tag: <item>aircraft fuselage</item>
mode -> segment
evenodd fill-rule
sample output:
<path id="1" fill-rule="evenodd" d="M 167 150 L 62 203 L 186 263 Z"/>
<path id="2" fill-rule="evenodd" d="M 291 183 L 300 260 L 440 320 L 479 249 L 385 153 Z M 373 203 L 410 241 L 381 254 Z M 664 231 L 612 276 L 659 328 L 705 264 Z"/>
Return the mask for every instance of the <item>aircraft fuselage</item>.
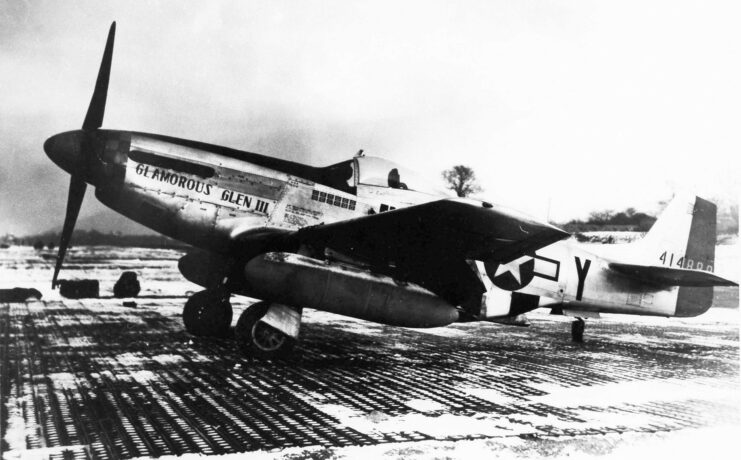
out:
<path id="1" fill-rule="evenodd" d="M 246 152 L 164 136 L 124 131 L 98 130 L 97 163 L 88 167 L 88 181 L 96 187 L 96 197 L 110 208 L 162 234 L 217 253 L 228 254 L 240 235 L 269 230 L 290 232 L 305 227 L 344 220 L 444 198 L 444 195 L 410 190 L 406 185 L 397 187 L 363 184 L 358 175 L 357 159 L 324 168 L 317 168 Z M 537 305 L 543 307 L 559 305 L 578 312 L 602 312 L 666 316 L 695 316 L 708 308 L 679 309 L 677 299 L 679 287 L 653 286 L 634 278 L 617 274 L 608 267 L 611 260 L 586 249 L 571 239 L 555 243 L 503 266 L 477 263 L 479 274 L 487 290 L 484 317 L 508 315 L 517 310 L 511 299 L 512 292 L 537 297 Z"/>
<path id="2" fill-rule="evenodd" d="M 97 162 L 88 166 L 86 180 L 96 187 L 96 197 L 110 208 L 160 233 L 202 248 L 219 252 L 228 251 L 237 235 L 266 228 L 290 231 L 313 225 L 333 222 L 442 198 L 443 196 L 406 189 L 359 184 L 355 173 L 357 169 L 352 160 L 328 168 L 318 168 L 226 148 L 156 135 L 124 131 L 98 130 Z M 58 135 L 75 136 L 75 131 Z"/>
<path id="3" fill-rule="evenodd" d="M 549 307 L 572 312 L 574 316 L 587 316 L 591 313 L 611 313 L 656 316 L 696 316 L 705 312 L 711 306 L 713 287 L 691 288 L 692 294 L 704 296 L 703 301 L 687 302 L 678 302 L 680 290 L 684 287 L 652 284 L 633 277 L 621 275 L 608 267 L 615 260 L 604 256 L 572 239 L 558 242 L 537 251 L 532 256 L 525 256 L 504 266 L 493 266 L 479 263 L 482 272 L 486 271 L 487 301 L 491 304 L 489 315 L 498 315 L 497 308 L 506 308 L 513 293 L 536 296 L 540 307 Z M 623 258 L 633 256 L 634 250 L 640 246 L 622 245 Z"/>

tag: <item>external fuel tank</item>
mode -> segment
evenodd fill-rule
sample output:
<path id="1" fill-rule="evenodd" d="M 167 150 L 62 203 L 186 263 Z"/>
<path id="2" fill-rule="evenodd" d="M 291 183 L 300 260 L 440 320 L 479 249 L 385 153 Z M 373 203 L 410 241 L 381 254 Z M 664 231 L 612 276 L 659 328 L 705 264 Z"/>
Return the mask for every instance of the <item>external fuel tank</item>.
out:
<path id="1" fill-rule="evenodd" d="M 259 255 L 246 264 L 244 272 L 250 295 L 266 300 L 293 306 L 311 308 L 389 325 L 420 328 L 445 326 L 458 320 L 458 312 L 455 307 L 433 293 L 415 284 L 397 282 L 393 278 L 348 266 L 326 262 L 291 253 L 272 252 Z"/>

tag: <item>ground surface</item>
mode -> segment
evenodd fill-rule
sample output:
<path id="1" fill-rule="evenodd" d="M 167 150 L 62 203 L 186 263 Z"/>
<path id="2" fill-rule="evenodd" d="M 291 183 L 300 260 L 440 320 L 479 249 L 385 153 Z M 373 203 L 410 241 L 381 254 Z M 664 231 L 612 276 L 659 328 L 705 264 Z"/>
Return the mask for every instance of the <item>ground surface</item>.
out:
<path id="1" fill-rule="evenodd" d="M 51 262 L 32 250 L 12 249 L 0 252 L 0 288 L 33 287 L 45 294 L 41 301 L 0 304 L 0 449 L 3 458 L 124 458 L 192 454 L 229 454 L 252 452 L 261 457 L 309 458 L 378 458 L 502 456 L 633 455 L 632 447 L 689 453 L 694 448 L 734 458 L 740 410 L 738 308 L 716 308 L 695 319 L 667 319 L 615 316 L 587 324 L 586 344 L 571 344 L 569 320 L 535 311 L 528 329 L 479 322 L 429 330 L 393 328 L 314 311 L 306 311 L 300 346 L 292 360 L 271 362 L 250 361 L 239 354 L 229 340 L 195 339 L 183 331 L 179 316 L 186 292 L 199 288 L 182 281 L 175 266 L 178 254 L 172 251 L 102 249 L 73 251 L 63 277 L 101 279 L 101 296 L 110 296 L 115 279 L 126 269 L 138 272 L 144 289 L 135 308 L 125 307 L 121 299 L 62 300 L 49 289 Z M 722 306 L 738 306 L 738 289 L 718 291 L 716 298 Z M 235 299 L 235 320 L 250 301 Z"/>

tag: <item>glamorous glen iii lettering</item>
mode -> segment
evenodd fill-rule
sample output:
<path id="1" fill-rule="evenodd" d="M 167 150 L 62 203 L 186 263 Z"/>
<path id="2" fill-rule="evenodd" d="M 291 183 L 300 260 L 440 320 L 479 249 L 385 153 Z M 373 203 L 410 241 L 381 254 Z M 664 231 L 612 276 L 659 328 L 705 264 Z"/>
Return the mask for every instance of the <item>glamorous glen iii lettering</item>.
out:
<path id="1" fill-rule="evenodd" d="M 225 202 L 240 208 L 264 214 L 269 214 L 270 210 L 270 203 L 252 196 L 242 193 L 226 189 L 224 189 L 221 194 L 221 201 Z"/>
<path id="2" fill-rule="evenodd" d="M 137 164 L 135 170 L 137 175 L 181 188 L 199 193 L 207 196 L 211 194 L 213 185 L 179 174 L 166 170 L 158 168 L 151 168 L 147 165 L 141 164 Z"/>
<path id="3" fill-rule="evenodd" d="M 233 208 L 237 208 L 268 215 L 272 210 L 271 207 L 275 203 L 236 191 L 221 188 L 216 184 L 210 184 L 191 177 L 168 170 L 160 168 L 156 168 L 145 164 L 136 164 L 135 173 L 144 178 L 177 187 L 185 190 L 192 191 L 207 196 L 214 196 L 219 197 L 210 199 L 215 199 L 219 202 Z"/>

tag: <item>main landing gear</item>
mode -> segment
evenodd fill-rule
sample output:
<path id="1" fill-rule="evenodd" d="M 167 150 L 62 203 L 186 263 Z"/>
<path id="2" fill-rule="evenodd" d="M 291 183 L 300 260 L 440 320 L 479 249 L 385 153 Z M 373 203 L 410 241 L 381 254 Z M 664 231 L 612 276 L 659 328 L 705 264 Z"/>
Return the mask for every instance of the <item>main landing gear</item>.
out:
<path id="1" fill-rule="evenodd" d="M 240 350 L 251 356 L 268 359 L 284 356 L 292 350 L 298 338 L 301 316 L 300 310 L 282 304 L 263 302 L 257 302 L 246 309 L 238 319 L 234 332 L 234 337 Z M 198 292 L 189 298 L 183 310 L 183 319 L 186 330 L 193 335 L 201 336 L 228 337 L 233 314 L 228 292 L 217 289 Z"/>
<path id="2" fill-rule="evenodd" d="M 290 325 L 282 324 L 286 322 L 282 315 L 289 315 L 294 310 L 282 305 L 265 302 L 257 302 L 242 313 L 235 327 L 235 337 L 238 347 L 246 354 L 260 358 L 268 359 L 285 356 L 292 350 L 298 337 L 298 326 L 300 322 L 300 312 L 295 323 L 295 331 L 291 330 Z M 288 317 L 288 323 L 293 318 Z"/>
<path id="3" fill-rule="evenodd" d="M 226 337 L 228 336 L 233 314 L 228 293 L 221 290 L 205 290 L 194 294 L 189 298 L 184 307 L 182 316 L 186 330 L 190 333 L 197 336 L 203 336 Z"/>

